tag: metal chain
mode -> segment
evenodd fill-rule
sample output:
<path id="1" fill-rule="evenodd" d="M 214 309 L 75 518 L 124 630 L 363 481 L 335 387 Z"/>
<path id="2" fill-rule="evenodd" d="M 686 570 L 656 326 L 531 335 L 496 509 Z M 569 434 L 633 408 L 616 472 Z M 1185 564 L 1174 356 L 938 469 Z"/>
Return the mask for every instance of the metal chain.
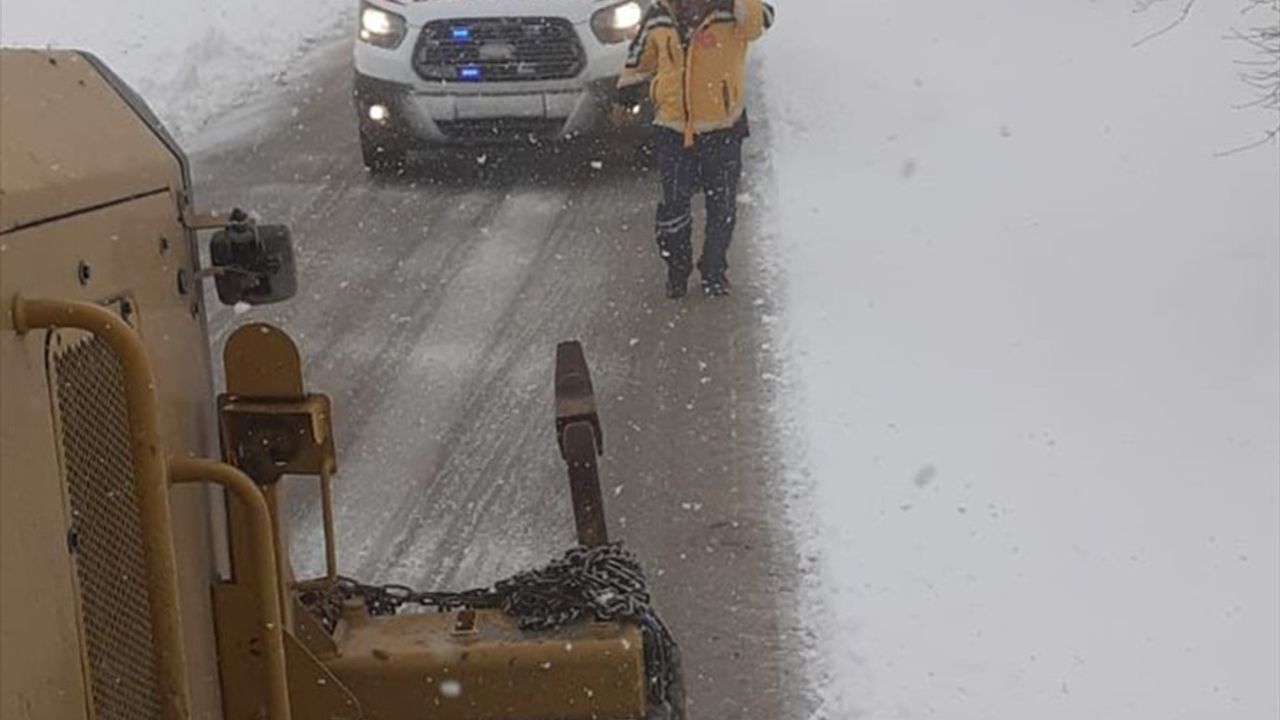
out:
<path id="1" fill-rule="evenodd" d="M 455 592 L 419 591 L 400 584 L 369 585 L 344 577 L 329 589 L 305 591 L 300 597 L 302 603 L 318 615 L 331 632 L 336 625 L 345 601 L 360 598 L 371 615 L 392 615 L 408 604 L 445 612 L 463 608 L 499 609 L 517 619 L 521 630 L 544 631 L 556 630 L 588 616 L 601 620 L 632 620 L 639 624 L 643 637 L 649 697 L 673 717 L 682 717 L 681 700 L 673 696 L 679 665 L 679 649 L 670 632 L 652 608 L 645 575 L 639 561 L 618 542 L 594 547 L 575 547 L 543 568 L 523 572 L 495 584 L 492 588 Z"/>

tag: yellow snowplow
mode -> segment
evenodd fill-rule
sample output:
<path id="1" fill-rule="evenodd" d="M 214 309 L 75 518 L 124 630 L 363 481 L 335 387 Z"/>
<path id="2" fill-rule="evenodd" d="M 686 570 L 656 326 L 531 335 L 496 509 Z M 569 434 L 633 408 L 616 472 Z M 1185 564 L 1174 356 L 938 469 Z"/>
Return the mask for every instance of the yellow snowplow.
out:
<path id="1" fill-rule="evenodd" d="M 332 484 L 337 473 L 331 401 L 305 387 L 302 358 L 287 333 L 266 324 L 236 329 L 223 348 L 224 392 L 215 395 L 202 286 L 213 281 L 220 302 L 262 304 L 288 300 L 297 286 L 289 231 L 236 212 L 222 215 L 195 211 L 186 157 L 143 102 L 95 57 L 75 51 L 0 50 L 0 625 L 0 717 L 18 719 L 422 720 L 617 720 L 684 717 L 678 649 L 651 608 L 640 565 L 606 533 L 597 471 L 604 440 L 582 346 L 568 342 L 557 348 L 555 433 L 568 469 L 579 544 L 546 566 L 479 589 L 451 593 L 369 585 L 341 575 L 334 546 Z M 326 565 L 323 577 L 298 579 L 291 572 L 281 479 L 312 477 L 321 489 Z"/>

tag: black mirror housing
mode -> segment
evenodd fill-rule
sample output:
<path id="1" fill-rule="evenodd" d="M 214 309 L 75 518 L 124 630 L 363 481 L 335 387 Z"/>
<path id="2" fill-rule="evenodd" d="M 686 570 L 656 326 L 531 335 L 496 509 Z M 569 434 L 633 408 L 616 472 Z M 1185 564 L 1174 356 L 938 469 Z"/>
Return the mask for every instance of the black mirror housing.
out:
<path id="1" fill-rule="evenodd" d="M 210 257 L 215 271 L 216 287 L 219 300 L 225 305 L 234 305 L 244 302 L 254 306 L 282 302 L 293 297 L 297 290 L 297 277 L 291 232 L 286 225 L 259 225 L 242 213 L 232 216 L 233 223 L 213 235 L 210 248 Z"/>

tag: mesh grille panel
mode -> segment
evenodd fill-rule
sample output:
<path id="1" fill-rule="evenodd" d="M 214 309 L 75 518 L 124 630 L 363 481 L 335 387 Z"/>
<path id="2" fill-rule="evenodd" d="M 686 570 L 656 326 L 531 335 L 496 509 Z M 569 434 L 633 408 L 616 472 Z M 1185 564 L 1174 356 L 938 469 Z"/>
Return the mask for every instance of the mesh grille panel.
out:
<path id="1" fill-rule="evenodd" d="M 66 477 L 71 510 L 76 563 L 87 648 L 92 696 L 97 720 L 145 720 L 162 716 L 151 656 L 151 630 L 139 507 L 136 501 L 123 374 L 118 360 L 106 342 L 92 337 L 55 352 L 53 364 Z"/>
<path id="2" fill-rule="evenodd" d="M 564 127 L 565 123 L 563 119 L 523 118 L 500 118 L 489 120 L 446 121 L 437 121 L 437 125 L 444 134 L 456 140 L 483 142 L 519 142 L 533 144 L 540 140 L 554 139 Z"/>

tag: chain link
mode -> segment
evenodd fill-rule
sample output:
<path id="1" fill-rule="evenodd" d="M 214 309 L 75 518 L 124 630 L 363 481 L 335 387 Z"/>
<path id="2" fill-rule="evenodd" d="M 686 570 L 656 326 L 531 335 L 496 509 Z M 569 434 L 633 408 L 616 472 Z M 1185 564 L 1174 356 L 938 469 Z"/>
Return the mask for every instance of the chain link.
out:
<path id="1" fill-rule="evenodd" d="M 458 592 L 420 591 L 401 584 L 369 585 L 344 577 L 329 589 L 303 591 L 299 600 L 320 618 L 330 631 L 335 628 L 345 601 L 361 599 L 370 615 L 393 615 L 405 606 L 419 606 L 444 612 L 460 609 L 499 609 L 516 620 L 523 631 L 552 631 L 589 616 L 602 620 L 630 620 L 639 624 L 643 637 L 649 697 L 672 718 L 683 717 L 683 703 L 675 688 L 679 681 L 679 647 L 652 607 L 645 576 L 639 561 L 619 543 L 591 547 L 575 547 L 543 568 L 523 572 L 487 588 Z"/>

